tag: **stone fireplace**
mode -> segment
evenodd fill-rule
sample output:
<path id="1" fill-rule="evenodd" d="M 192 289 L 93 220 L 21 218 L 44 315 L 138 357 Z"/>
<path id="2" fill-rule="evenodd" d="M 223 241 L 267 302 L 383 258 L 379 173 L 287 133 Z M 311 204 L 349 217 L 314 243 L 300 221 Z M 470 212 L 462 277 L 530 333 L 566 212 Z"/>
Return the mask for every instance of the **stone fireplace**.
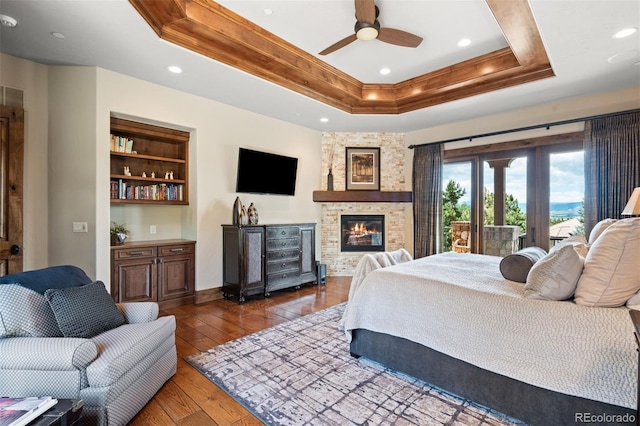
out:
<path id="1" fill-rule="evenodd" d="M 385 226 L 384 215 L 356 215 L 351 214 L 347 215 L 341 215 L 341 227 L 340 231 L 341 239 L 341 252 L 364 252 L 385 251 L 385 246 L 384 238 L 385 232 Z"/>
<path id="2" fill-rule="evenodd" d="M 367 252 L 396 250 L 400 248 L 407 248 L 411 253 L 412 249 L 411 229 L 412 205 L 410 201 L 384 200 L 363 200 L 358 193 L 377 191 L 346 191 L 345 182 L 346 158 L 345 151 L 346 147 L 380 147 L 380 191 L 385 192 L 410 190 L 405 180 L 405 165 L 406 143 L 404 134 L 396 133 L 323 133 L 321 191 L 327 191 L 327 175 L 330 168 L 333 175 L 334 191 L 347 197 L 322 201 L 320 234 L 321 254 L 321 262 L 327 265 L 327 276 L 352 276 L 358 262 Z M 373 216 L 382 216 L 384 223 L 383 241 L 375 247 L 368 246 L 362 251 L 343 250 L 342 217 L 354 215 Z M 351 199 L 347 199 L 350 193 L 356 195 Z"/>

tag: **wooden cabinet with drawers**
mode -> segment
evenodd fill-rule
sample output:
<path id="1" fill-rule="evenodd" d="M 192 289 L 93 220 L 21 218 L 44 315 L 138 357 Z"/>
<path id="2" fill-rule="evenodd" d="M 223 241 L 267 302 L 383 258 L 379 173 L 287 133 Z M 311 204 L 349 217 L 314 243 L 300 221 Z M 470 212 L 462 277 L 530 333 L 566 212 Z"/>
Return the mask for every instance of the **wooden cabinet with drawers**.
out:
<path id="1" fill-rule="evenodd" d="M 265 295 L 269 296 L 270 292 L 289 287 L 298 287 L 303 283 L 315 281 L 315 224 L 303 224 L 301 225 L 280 225 L 266 226 L 266 282 Z"/>
<path id="2" fill-rule="evenodd" d="M 127 302 L 153 301 L 159 303 L 161 309 L 195 302 L 195 241 L 187 240 L 162 240 L 160 241 L 149 241 L 133 242 L 111 247 L 111 295 L 117 303 Z"/>
<path id="3" fill-rule="evenodd" d="M 245 226 L 223 225 L 223 293 L 225 297 L 236 295 L 240 303 L 244 302 L 247 296 L 258 294 L 269 295 L 274 291 L 316 281 L 315 256 L 315 224 L 281 224 L 277 225 L 249 225 Z"/>

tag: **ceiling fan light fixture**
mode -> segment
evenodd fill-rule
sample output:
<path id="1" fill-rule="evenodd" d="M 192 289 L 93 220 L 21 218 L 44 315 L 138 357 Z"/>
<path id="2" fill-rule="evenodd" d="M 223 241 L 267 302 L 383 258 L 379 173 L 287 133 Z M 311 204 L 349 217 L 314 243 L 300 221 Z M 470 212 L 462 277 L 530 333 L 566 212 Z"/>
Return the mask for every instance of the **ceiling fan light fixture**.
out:
<path id="1" fill-rule="evenodd" d="M 357 39 L 364 41 L 372 40 L 378 37 L 380 26 L 377 20 L 374 24 L 370 24 L 365 22 L 357 22 L 355 26 L 355 31 Z"/>

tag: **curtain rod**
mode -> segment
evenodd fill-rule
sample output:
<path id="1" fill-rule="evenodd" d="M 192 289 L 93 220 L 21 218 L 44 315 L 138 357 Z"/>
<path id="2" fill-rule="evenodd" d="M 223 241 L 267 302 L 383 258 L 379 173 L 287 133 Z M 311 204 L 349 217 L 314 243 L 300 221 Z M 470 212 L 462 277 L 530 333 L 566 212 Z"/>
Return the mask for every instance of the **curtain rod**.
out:
<path id="1" fill-rule="evenodd" d="M 600 118 L 604 118 L 627 114 L 629 113 L 640 112 L 640 109 L 633 109 L 635 110 L 630 110 L 612 113 L 597 115 L 586 117 L 566 120 L 555 122 L 524 127 L 487 133 L 476 135 L 432 142 L 415 145 L 410 145 L 408 149 L 414 149 L 415 147 L 428 145 L 438 143 L 445 143 L 476 139 L 486 137 L 517 132 L 547 127 L 548 130 L 551 127 L 561 125 L 568 124 Z"/>

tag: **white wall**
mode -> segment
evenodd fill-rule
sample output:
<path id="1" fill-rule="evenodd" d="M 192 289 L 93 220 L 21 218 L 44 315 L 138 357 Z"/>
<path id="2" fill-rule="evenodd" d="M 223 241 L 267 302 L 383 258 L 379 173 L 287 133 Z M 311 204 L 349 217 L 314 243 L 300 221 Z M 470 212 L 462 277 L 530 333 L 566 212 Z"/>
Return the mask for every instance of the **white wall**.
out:
<path id="1" fill-rule="evenodd" d="M 23 106 L 25 111 L 24 148 L 23 246 L 23 268 L 27 270 L 45 267 L 49 265 L 48 251 L 48 208 L 47 204 L 48 192 L 47 184 L 48 150 L 48 67 L 29 61 L 0 53 L 0 85 L 24 91 Z"/>
<path id="2" fill-rule="evenodd" d="M 407 145 L 414 145 L 469 136 L 486 133 L 543 124 L 613 112 L 640 108 L 640 86 L 617 91 L 577 98 L 568 99 L 561 101 L 470 120 L 457 122 L 407 133 Z M 577 128 L 567 126 L 559 130 L 553 127 L 549 130 L 541 129 L 484 138 L 475 140 L 474 144 L 486 144 L 570 132 Z M 468 142 L 451 147 L 469 146 Z"/>
<path id="3" fill-rule="evenodd" d="M 246 206 L 253 202 L 258 209 L 261 223 L 313 222 L 320 224 L 320 208 L 312 199 L 312 191 L 320 188 L 321 133 L 235 108 L 206 99 L 163 87 L 102 69 L 97 69 L 97 147 L 96 168 L 98 187 L 108 188 L 109 176 L 109 115 L 114 112 L 129 117 L 137 117 L 193 130 L 190 148 L 190 206 L 116 206 L 110 208 L 108 191 L 99 191 L 96 197 L 100 235 L 104 235 L 105 244 L 98 242 L 97 275 L 106 279 L 109 271 L 108 242 L 109 217 L 101 212 L 110 212 L 114 219 L 123 220 L 132 230 L 131 240 L 146 240 L 156 238 L 196 238 L 196 289 L 201 290 L 220 286 L 222 281 L 222 224 L 231 224 L 233 203 L 238 195 Z M 295 197 L 266 195 L 236 194 L 235 187 L 238 147 L 246 147 L 299 158 Z M 148 233 L 150 224 L 156 224 L 157 233 L 154 237 Z"/>
<path id="4" fill-rule="evenodd" d="M 49 195 L 48 200 L 49 232 L 49 261 L 51 265 L 72 264 L 81 268 L 91 277 L 96 277 L 96 235 L 99 234 L 100 226 L 96 219 L 96 190 L 105 186 L 96 184 L 96 69 L 92 67 L 62 67 L 54 66 L 49 68 Z M 72 222 L 87 222 L 89 233 L 72 233 Z"/>

